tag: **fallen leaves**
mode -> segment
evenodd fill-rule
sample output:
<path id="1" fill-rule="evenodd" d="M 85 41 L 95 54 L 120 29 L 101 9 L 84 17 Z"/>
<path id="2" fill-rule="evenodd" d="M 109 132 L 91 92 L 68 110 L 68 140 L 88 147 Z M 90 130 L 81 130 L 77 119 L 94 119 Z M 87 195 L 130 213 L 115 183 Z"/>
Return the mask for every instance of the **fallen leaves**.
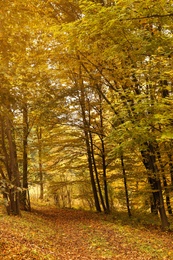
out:
<path id="1" fill-rule="evenodd" d="M 23 212 L 23 218 L 11 217 L 1 214 L 0 219 L 0 259 L 6 260 L 10 259 L 23 260 L 45 259 L 52 260 L 75 260 L 80 259 L 84 260 L 119 259 L 135 259 L 139 260 L 162 259 L 172 259 L 173 255 L 172 233 L 162 233 L 157 230 L 151 232 L 145 229 L 136 229 L 129 226 L 122 226 L 118 223 L 113 223 L 105 221 L 104 217 L 94 213 L 77 210 L 58 209 L 47 207 L 37 208 L 31 213 Z"/>

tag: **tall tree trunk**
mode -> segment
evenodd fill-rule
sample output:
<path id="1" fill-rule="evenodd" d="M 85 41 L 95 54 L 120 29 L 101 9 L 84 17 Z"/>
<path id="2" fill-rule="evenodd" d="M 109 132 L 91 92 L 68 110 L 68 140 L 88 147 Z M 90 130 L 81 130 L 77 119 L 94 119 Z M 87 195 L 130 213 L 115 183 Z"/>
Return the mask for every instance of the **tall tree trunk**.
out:
<path id="1" fill-rule="evenodd" d="M 101 208 L 97 192 L 97 189 L 95 181 L 93 168 L 92 155 L 92 151 L 89 134 L 89 129 L 90 127 L 88 121 L 87 123 L 86 108 L 86 103 L 84 90 L 84 86 L 82 76 L 81 66 L 79 66 L 79 83 L 78 81 L 80 92 L 79 97 L 79 101 L 80 103 L 82 116 L 83 124 L 83 128 L 85 139 L 87 153 L 88 165 L 90 176 L 91 183 L 94 199 L 96 210 L 99 212 L 101 212 Z"/>
<path id="2" fill-rule="evenodd" d="M 170 215 L 172 215 L 172 210 L 170 196 L 169 190 L 166 177 L 165 174 L 162 174 L 163 182 L 164 187 L 165 191 L 166 200 L 167 210 Z"/>
<path id="3" fill-rule="evenodd" d="M 101 187 L 100 183 L 99 176 L 97 169 L 96 163 L 95 161 L 94 150 L 92 136 L 91 131 L 89 134 L 90 139 L 91 147 L 92 160 L 95 174 L 97 186 L 98 188 L 98 193 L 100 198 L 101 204 L 103 208 L 104 212 L 107 212 L 107 208 L 106 208 L 103 196 Z"/>
<path id="4" fill-rule="evenodd" d="M 104 191 L 105 196 L 106 208 L 106 213 L 109 213 L 110 211 L 109 199 L 108 192 L 107 178 L 106 167 L 105 151 L 105 147 L 103 138 L 101 136 L 102 150 L 102 163 L 103 175 Z"/>
<path id="5" fill-rule="evenodd" d="M 105 146 L 104 135 L 104 131 L 103 114 L 103 108 L 102 103 L 104 102 L 99 90 L 99 96 L 100 106 L 99 110 L 100 122 L 100 135 L 99 135 L 101 142 L 101 151 L 102 165 L 103 175 L 104 191 L 106 206 L 106 213 L 109 213 L 110 211 L 109 199 L 108 192 L 107 178 L 106 165 L 106 161 Z"/>
<path id="6" fill-rule="evenodd" d="M 91 129 L 91 112 L 90 103 L 89 99 L 87 103 L 88 107 L 88 133 L 90 144 L 92 160 L 93 167 L 95 175 L 96 185 L 97 183 L 98 192 L 100 199 L 101 205 L 104 211 L 104 212 L 108 212 L 107 211 L 103 195 L 101 186 L 100 182 L 99 173 L 98 171 L 96 162 L 95 157 L 95 153 L 94 149 L 93 138 L 92 133 L 90 127 Z"/>
<path id="7" fill-rule="evenodd" d="M 39 162 L 39 180 L 40 190 L 40 194 L 39 198 L 42 199 L 44 198 L 44 187 L 43 172 L 43 168 L 42 153 L 42 129 L 41 127 L 37 127 L 37 131 L 38 145 L 38 156 L 39 160 L 38 158 Z"/>
<path id="8" fill-rule="evenodd" d="M 10 180 L 13 187 L 9 189 L 9 196 L 8 194 L 9 199 L 9 203 L 10 213 L 14 215 L 21 215 L 20 208 L 20 199 L 19 195 L 20 181 L 19 171 L 18 167 L 17 154 L 16 148 L 14 131 L 12 123 L 10 119 L 8 118 L 6 118 L 6 133 L 8 141 L 9 151 L 9 155 L 10 163 L 9 168 L 10 166 Z"/>
<path id="9" fill-rule="evenodd" d="M 172 209 L 170 199 L 169 188 L 168 190 L 167 180 L 165 174 L 164 166 L 162 162 L 161 156 L 158 145 L 157 147 L 157 155 L 160 166 L 161 171 L 162 175 L 164 188 L 165 192 L 166 200 L 167 210 L 170 215 L 172 215 Z"/>
<path id="10" fill-rule="evenodd" d="M 84 130 L 85 134 L 85 139 L 87 150 L 88 163 L 90 175 L 91 182 L 92 188 L 94 199 L 96 210 L 99 212 L 101 212 L 101 208 L 98 196 L 97 191 L 94 175 L 92 161 L 92 153 L 91 151 L 89 139 L 87 131 Z"/>
<path id="11" fill-rule="evenodd" d="M 20 204 L 22 209 L 27 211 L 31 211 L 30 199 L 29 195 L 28 184 L 28 135 L 29 131 L 28 126 L 28 110 L 26 102 L 23 107 L 23 192 L 22 190 L 21 195 Z"/>
<path id="12" fill-rule="evenodd" d="M 151 187 L 153 191 L 153 197 L 156 208 L 159 212 L 160 218 L 161 218 L 162 228 L 164 230 L 169 229 L 169 224 L 166 213 L 164 203 L 162 191 L 162 188 L 160 178 L 158 172 L 159 172 L 156 163 L 156 159 L 155 152 L 156 152 L 154 144 L 151 144 L 151 142 L 147 142 L 146 144 L 145 142 L 146 150 L 141 152 L 143 158 L 143 162 L 146 168 L 149 172 L 149 180 Z"/>
<path id="13" fill-rule="evenodd" d="M 173 164 L 172 153 L 171 155 L 169 151 L 168 155 L 169 159 L 169 168 L 171 180 L 171 190 L 173 190 Z"/>
<path id="14" fill-rule="evenodd" d="M 128 214 L 129 218 L 130 217 L 132 216 L 130 208 L 130 202 L 128 193 L 127 180 L 126 172 L 124 162 L 124 158 L 122 154 L 121 156 L 121 163 L 123 176 L 124 184 L 125 191 L 126 203 Z"/>
<path id="15" fill-rule="evenodd" d="M 6 209 L 8 215 L 10 215 L 9 200 L 8 193 L 9 195 L 8 181 L 7 177 L 5 175 L 2 167 L 0 165 L 0 172 L 1 176 L 0 180 L 1 178 L 0 185 L 4 201 L 4 205 Z"/>

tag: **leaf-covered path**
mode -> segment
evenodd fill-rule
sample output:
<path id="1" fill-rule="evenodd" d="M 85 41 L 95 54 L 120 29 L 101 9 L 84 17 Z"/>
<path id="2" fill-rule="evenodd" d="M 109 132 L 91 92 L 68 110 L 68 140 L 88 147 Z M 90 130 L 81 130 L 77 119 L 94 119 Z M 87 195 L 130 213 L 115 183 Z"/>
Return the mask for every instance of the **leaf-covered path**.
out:
<path id="1" fill-rule="evenodd" d="M 143 228 L 139 229 L 128 225 L 121 225 L 117 220 L 113 223 L 107 220 L 108 217 L 94 213 L 76 210 L 64 209 L 59 210 L 54 208 L 42 207 L 37 208 L 31 213 L 23 212 L 23 217 L 10 217 L 0 213 L 0 259 L 7 260 L 7 259 L 26 260 L 42 259 L 59 260 L 75 260 L 79 259 L 84 260 L 95 259 L 99 260 L 104 259 L 143 259 L 173 259 L 173 237 L 172 233 L 165 233 L 155 230 L 150 231 Z"/>

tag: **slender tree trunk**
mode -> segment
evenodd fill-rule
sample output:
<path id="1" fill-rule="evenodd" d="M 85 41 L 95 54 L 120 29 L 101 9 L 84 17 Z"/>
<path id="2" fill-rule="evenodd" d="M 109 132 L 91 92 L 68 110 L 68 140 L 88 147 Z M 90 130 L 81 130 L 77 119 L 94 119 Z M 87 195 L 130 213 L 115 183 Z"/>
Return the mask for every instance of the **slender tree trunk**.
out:
<path id="1" fill-rule="evenodd" d="M 43 169 L 42 154 L 42 129 L 41 127 L 37 127 L 37 131 L 38 145 L 38 150 L 39 166 L 39 176 L 40 192 L 40 197 L 38 198 L 43 199 L 44 197 L 44 186 L 43 181 L 44 183 L 43 176 Z"/>
<path id="2" fill-rule="evenodd" d="M 122 154 L 121 157 L 121 163 L 123 176 L 124 184 L 125 191 L 126 201 L 127 210 L 128 212 L 128 216 L 130 217 L 132 216 L 130 208 L 130 202 L 128 193 L 127 180 L 126 172 L 124 162 L 124 158 Z"/>
<path id="3" fill-rule="evenodd" d="M 39 173 L 40 181 L 39 179 L 40 185 L 40 199 L 43 199 L 44 197 L 44 187 L 43 180 L 44 182 L 43 177 L 43 173 L 42 158 L 42 152 L 40 148 L 39 150 Z"/>
<path id="4" fill-rule="evenodd" d="M 105 150 L 104 143 L 103 139 L 101 140 L 102 144 L 102 161 L 103 175 L 104 191 L 105 196 L 106 208 L 106 213 L 109 213 L 110 211 L 109 199 L 108 192 L 107 178 L 106 169 L 106 165 L 105 154 Z"/>
<path id="5" fill-rule="evenodd" d="M 107 212 L 107 208 L 106 208 L 103 196 L 101 187 L 100 183 L 99 176 L 97 169 L 96 163 L 95 161 L 94 150 L 92 136 L 91 131 L 89 134 L 91 144 L 91 148 L 92 160 L 95 174 L 97 186 L 98 187 L 98 191 L 102 207 L 103 207 L 104 212 Z"/>
<path id="6" fill-rule="evenodd" d="M 93 167 L 95 175 L 96 185 L 97 183 L 98 192 L 100 199 L 101 205 L 105 213 L 107 210 L 105 205 L 104 198 L 102 192 L 102 190 L 100 182 L 99 174 L 97 168 L 95 157 L 94 146 L 93 142 L 93 138 L 92 133 L 90 129 L 91 125 L 91 113 L 90 102 L 89 99 L 87 103 L 88 107 L 88 134 L 90 145 L 92 160 Z"/>
<path id="7" fill-rule="evenodd" d="M 106 165 L 106 161 L 105 148 L 104 135 L 104 131 L 103 114 L 103 106 L 102 108 L 103 99 L 99 90 L 99 96 L 100 106 L 99 110 L 100 122 L 100 131 L 101 149 L 102 164 L 103 176 L 104 190 L 106 206 L 106 213 L 109 213 L 110 211 L 109 199 L 108 192 L 107 178 Z"/>
<path id="8" fill-rule="evenodd" d="M 28 126 L 28 110 L 27 105 L 26 103 L 23 107 L 23 192 L 22 190 L 21 195 L 20 204 L 22 209 L 27 211 L 31 211 L 30 199 L 29 195 L 28 184 L 28 135 L 29 131 Z"/>
<path id="9" fill-rule="evenodd" d="M 95 206 L 97 211 L 100 212 L 101 212 L 101 209 L 98 196 L 97 191 L 94 175 L 92 163 L 92 158 L 90 146 L 88 135 L 88 134 L 84 129 L 85 133 L 85 138 L 87 150 L 88 163 L 90 175 L 91 182 L 93 194 L 94 196 Z"/>
<path id="10" fill-rule="evenodd" d="M 79 99 L 81 108 L 83 124 L 83 128 L 85 139 L 87 153 L 88 165 L 90 176 L 91 183 L 94 199 L 96 210 L 99 212 L 101 212 L 101 208 L 97 192 L 97 189 L 95 181 L 93 168 L 92 155 L 92 151 L 89 134 L 89 123 L 87 122 L 86 109 L 86 103 L 85 99 L 84 86 L 82 77 L 81 66 L 79 68 L 79 86 L 80 90 Z"/>

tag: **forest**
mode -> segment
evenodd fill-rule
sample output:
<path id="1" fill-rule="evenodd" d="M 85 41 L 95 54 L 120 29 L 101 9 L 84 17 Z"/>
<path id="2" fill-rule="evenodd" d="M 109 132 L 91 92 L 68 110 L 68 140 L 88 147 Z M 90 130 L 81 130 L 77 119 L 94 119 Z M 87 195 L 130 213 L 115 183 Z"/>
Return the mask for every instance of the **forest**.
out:
<path id="1" fill-rule="evenodd" d="M 0 0 L 0 82 L 0 203 L 6 207 L 6 214 L 18 216 L 32 211 L 32 194 L 34 189 L 39 189 L 39 201 L 46 201 L 60 209 L 85 210 L 105 214 L 106 218 L 112 214 L 123 212 L 131 219 L 139 214 L 154 221 L 157 217 L 162 231 L 171 230 L 173 209 L 173 2 L 164 0 L 153 1 L 131 0 L 24 0 Z"/>

